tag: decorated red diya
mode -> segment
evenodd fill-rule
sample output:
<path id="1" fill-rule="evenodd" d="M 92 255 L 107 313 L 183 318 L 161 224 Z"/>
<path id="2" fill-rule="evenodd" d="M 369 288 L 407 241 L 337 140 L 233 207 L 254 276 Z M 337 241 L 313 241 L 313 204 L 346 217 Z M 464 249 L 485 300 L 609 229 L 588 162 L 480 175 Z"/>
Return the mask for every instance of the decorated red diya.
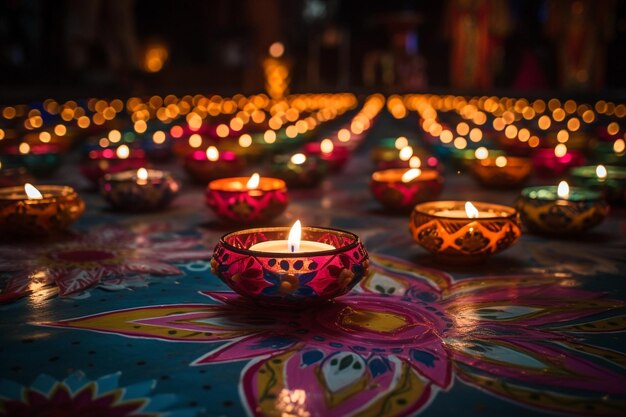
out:
<path id="1" fill-rule="evenodd" d="M 242 230 L 224 235 L 216 246 L 211 262 L 212 272 L 237 293 L 260 305 L 281 306 L 293 308 L 301 308 L 337 297 L 346 293 L 368 274 L 369 261 L 367 251 L 358 237 L 353 233 L 336 229 L 311 227 L 301 227 L 302 241 L 299 235 L 300 224 L 297 222 L 291 230 L 287 227 L 259 228 Z"/>
<path id="2" fill-rule="evenodd" d="M 421 170 L 417 168 L 409 169 L 391 169 L 374 172 L 371 177 L 370 188 L 372 194 L 381 204 L 390 209 L 394 210 L 403 211 L 412 209 L 417 203 L 434 199 L 441 193 L 443 186 L 443 179 L 436 170 Z"/>
<path id="3" fill-rule="evenodd" d="M 206 203 L 219 217 L 228 221 L 247 223 L 258 223 L 270 221 L 280 215 L 286 208 L 288 204 L 287 188 L 284 181 L 276 178 L 260 177 L 256 173 L 249 177 L 238 177 L 213 180 L 208 185 L 206 193 Z"/>
<path id="4" fill-rule="evenodd" d="M 585 159 L 581 151 L 573 150 L 569 150 L 564 144 L 560 144 L 553 148 L 547 148 L 537 149 L 533 155 L 533 163 L 536 175 L 543 177 L 557 177 L 565 175 L 572 167 L 584 165 Z"/>
<path id="5" fill-rule="evenodd" d="M 465 264 L 483 262 L 488 256 L 506 249 L 515 243 L 521 235 L 520 223 L 518 212 L 514 208 L 502 205 L 480 202 L 446 201 L 435 201 L 418 204 L 414 207 L 410 220 L 410 231 L 415 241 L 434 255 L 437 260 L 448 263 Z"/>
<path id="6" fill-rule="evenodd" d="M 80 197 L 71 187 L 54 185 L 41 185 L 37 188 L 27 183 L 24 187 L 8 187 L 0 188 L 0 236 L 21 237 L 26 236 L 54 234 L 63 231 L 72 223 L 77 220 L 84 211 L 84 202 Z"/>
<path id="7" fill-rule="evenodd" d="M 325 139 L 320 142 L 311 142 L 304 145 L 303 150 L 305 155 L 312 156 L 316 156 L 327 162 L 329 170 L 332 172 L 338 172 L 343 168 L 348 160 L 350 153 L 347 147 L 338 143 L 333 143 L 333 141 L 329 139 Z"/>
<path id="8" fill-rule="evenodd" d="M 137 171 L 133 170 L 116 173 L 107 174 L 102 178 L 100 188 L 102 194 L 105 198 L 114 208 L 129 211 L 148 211 L 161 209 L 168 206 L 178 193 L 180 189 L 180 183 L 174 179 L 170 173 L 164 171 L 141 168 Z"/>
<path id="9" fill-rule="evenodd" d="M 314 187 L 319 184 L 326 175 L 329 170 L 325 161 L 317 157 L 307 156 L 302 153 L 298 153 L 293 155 L 278 155 L 274 157 L 271 167 L 271 173 L 272 175 L 284 180 L 289 187 L 300 188 L 305 188 Z"/>
<path id="10" fill-rule="evenodd" d="M 81 163 L 80 168 L 83 175 L 95 185 L 97 185 L 102 177 L 106 174 L 138 169 L 147 165 L 144 150 L 130 148 L 126 145 L 122 145 L 115 149 L 111 148 L 90 151 L 85 159 Z"/>
<path id="11" fill-rule="evenodd" d="M 482 184 L 489 187 L 514 187 L 519 186 L 526 182 L 532 173 L 532 162 L 529 158 L 505 156 L 501 155 L 496 157 L 489 157 L 482 159 L 476 159 L 472 165 L 472 172 L 475 178 Z"/>
<path id="12" fill-rule="evenodd" d="M 215 179 L 235 176 L 241 172 L 245 167 L 245 163 L 237 157 L 236 153 L 231 151 L 224 151 L 220 152 L 215 146 L 209 146 L 206 151 L 195 151 L 188 155 L 185 161 L 185 169 L 195 180 L 205 183 Z"/>

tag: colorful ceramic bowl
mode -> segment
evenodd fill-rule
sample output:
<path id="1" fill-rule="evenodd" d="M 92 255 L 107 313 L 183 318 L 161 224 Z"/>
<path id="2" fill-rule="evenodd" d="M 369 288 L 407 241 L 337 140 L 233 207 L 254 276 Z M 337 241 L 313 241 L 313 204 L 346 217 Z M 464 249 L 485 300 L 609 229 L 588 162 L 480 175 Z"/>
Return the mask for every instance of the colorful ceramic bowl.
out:
<path id="1" fill-rule="evenodd" d="M 607 201 L 619 203 L 626 201 L 626 167 L 616 166 L 607 166 L 604 167 L 606 171 L 606 175 L 602 177 L 597 176 L 597 166 L 586 166 L 574 168 L 571 172 L 571 178 L 575 184 L 602 193 Z"/>
<path id="2" fill-rule="evenodd" d="M 162 171 L 149 169 L 145 171 L 147 178 L 143 179 L 138 178 L 138 172 L 134 170 L 111 174 L 107 174 L 103 177 L 100 187 L 101 193 L 112 206 L 117 209 L 136 212 L 157 210 L 167 207 L 177 195 L 180 189 L 180 183 L 174 179 L 170 173 Z"/>
<path id="3" fill-rule="evenodd" d="M 410 173 L 414 170 L 409 169 L 389 169 L 375 172 L 371 175 L 370 190 L 377 201 L 387 208 L 392 210 L 405 211 L 411 210 L 417 203 L 427 201 L 434 199 L 441 193 L 443 186 L 443 179 L 437 170 L 415 170 L 419 175 L 407 178 L 405 174 Z"/>
<path id="4" fill-rule="evenodd" d="M 38 185 L 38 189 L 43 197 L 39 199 L 28 198 L 22 186 L 0 188 L 0 236 L 21 237 L 54 234 L 64 230 L 81 216 L 85 208 L 83 201 L 73 188 L 67 186 L 47 185 Z"/>
<path id="5" fill-rule="evenodd" d="M 206 192 L 206 204 L 220 217 L 230 222 L 257 223 L 270 221 L 284 212 L 288 203 L 287 187 L 284 181 L 274 178 L 260 177 L 258 186 L 253 189 L 247 189 L 248 177 L 236 177 L 214 180 L 209 183 Z"/>
<path id="6" fill-rule="evenodd" d="M 464 209 L 466 202 L 460 201 L 435 201 L 422 203 L 415 206 L 410 219 L 410 231 L 415 241 L 433 254 L 438 261 L 449 263 L 464 264 L 483 262 L 488 256 L 506 249 L 515 243 L 521 235 L 520 225 L 518 212 L 514 208 L 502 205 L 477 202 L 473 203 L 478 211 L 480 217 L 474 218 L 466 218 Z"/>
<path id="7" fill-rule="evenodd" d="M 516 187 L 525 183 L 529 178 L 532 172 L 532 163 L 530 159 L 519 157 L 507 157 L 501 156 L 499 157 L 489 157 L 481 160 L 475 159 L 472 165 L 472 172 L 475 178 L 484 186 L 498 188 Z"/>
<path id="8" fill-rule="evenodd" d="M 332 299 L 348 292 L 368 273 L 369 263 L 367 251 L 357 236 L 351 232 L 327 228 L 302 227 L 302 239 L 332 245 L 336 249 L 313 252 L 279 253 L 250 250 L 251 246 L 261 242 L 287 239 L 290 228 L 286 227 L 248 229 L 226 234 L 220 240 L 215 249 L 211 264 L 213 273 L 237 293 L 258 304 L 299 308 L 312 304 Z"/>
<path id="9" fill-rule="evenodd" d="M 529 230 L 533 232 L 551 235 L 568 235 L 580 233 L 601 223 L 607 215 L 609 207 L 600 192 L 574 187 L 570 187 L 568 199 L 558 198 L 557 186 L 539 186 L 524 188 L 516 203 L 516 207 L 519 211 L 523 225 Z"/>

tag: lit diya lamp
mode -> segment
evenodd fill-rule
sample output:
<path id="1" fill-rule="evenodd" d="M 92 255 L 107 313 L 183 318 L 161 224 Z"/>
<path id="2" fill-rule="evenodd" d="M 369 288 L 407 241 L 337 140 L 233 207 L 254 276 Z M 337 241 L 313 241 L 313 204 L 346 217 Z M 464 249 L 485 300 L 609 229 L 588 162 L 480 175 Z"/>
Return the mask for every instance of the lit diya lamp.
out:
<path id="1" fill-rule="evenodd" d="M 427 169 L 421 170 L 418 163 L 419 159 L 413 159 L 411 168 L 407 169 L 399 168 L 377 171 L 372 174 L 370 184 L 370 190 L 377 201 L 390 210 L 404 211 L 412 209 L 417 203 L 434 199 L 441 193 L 443 186 L 443 179 L 437 170 Z"/>
<path id="2" fill-rule="evenodd" d="M 287 306 L 293 308 L 300 308 L 345 294 L 367 275 L 369 264 L 367 251 L 358 237 L 353 233 L 336 229 L 312 227 L 301 227 L 300 222 L 296 221 L 292 228 L 278 227 L 247 229 L 226 234 L 220 240 L 215 249 L 211 264 L 213 273 L 237 293 L 257 303 L 275 306 Z"/>
<path id="3" fill-rule="evenodd" d="M 143 168 L 115 173 L 105 174 L 101 181 L 100 188 L 102 194 L 105 198 L 114 208 L 129 211 L 149 211 L 161 209 L 168 206 L 179 192 L 180 188 L 180 183 L 174 179 L 169 172 Z"/>
<path id="4" fill-rule="evenodd" d="M 434 255 L 437 260 L 450 263 L 463 264 L 475 263 L 484 261 L 488 256 L 506 249 L 515 243 L 521 235 L 518 211 L 511 207 L 491 203 L 454 201 L 434 201 L 418 204 L 414 207 L 410 220 L 410 231 L 415 241 Z"/>
<path id="5" fill-rule="evenodd" d="M 570 187 L 566 181 L 561 181 L 558 186 L 541 186 L 524 188 L 516 203 L 525 227 L 534 232 L 553 235 L 565 235 L 579 233 L 595 226 L 602 222 L 608 213 L 608 206 L 600 192 L 582 188 Z"/>
<path id="6" fill-rule="evenodd" d="M 304 145 L 303 150 L 305 155 L 318 157 L 327 162 L 329 170 L 332 172 L 338 172 L 344 167 L 348 159 L 350 153 L 347 147 L 341 144 L 336 144 L 330 139 L 326 138 L 320 142 L 311 142 Z"/>
<path id="7" fill-rule="evenodd" d="M 624 166 L 626 166 L 626 140 L 619 138 L 612 143 L 602 142 L 597 143 L 592 149 L 593 150 L 594 160 L 602 164 Z"/>
<path id="8" fill-rule="evenodd" d="M 218 216 L 228 221 L 248 223 L 257 223 L 269 221 L 277 217 L 286 209 L 288 202 L 288 197 L 286 183 L 281 179 L 262 177 L 255 173 L 250 177 L 238 177 L 213 180 L 208 185 L 206 193 L 206 203 Z"/>
<path id="9" fill-rule="evenodd" d="M 598 166 L 585 166 L 572 169 L 571 176 L 575 184 L 589 189 L 601 192 L 609 202 L 622 202 L 626 201 L 626 167 L 597 165 Z"/>
<path id="10" fill-rule="evenodd" d="M 583 154 L 577 150 L 569 150 L 565 144 L 561 143 L 554 148 L 547 148 L 537 149 L 533 155 L 533 162 L 536 174 L 542 177 L 555 177 L 562 176 L 568 172 L 572 167 L 584 165 L 585 160 Z"/>
<path id="11" fill-rule="evenodd" d="M 41 185 L 37 188 L 28 183 L 21 187 L 16 186 L 0 188 L 0 236 L 7 236 L 14 237 L 55 234 L 64 230 L 81 216 L 85 207 L 82 199 L 71 187 L 54 185 Z"/>
<path id="12" fill-rule="evenodd" d="M 454 149 L 451 154 L 453 162 L 456 168 L 464 170 L 466 169 L 470 170 L 475 161 L 490 158 L 496 158 L 505 154 L 502 150 L 490 149 L 483 146 L 474 149 Z"/>
<path id="13" fill-rule="evenodd" d="M 500 155 L 496 157 L 477 158 L 472 165 L 472 171 L 475 178 L 482 184 L 489 187 L 514 187 L 519 186 L 526 182 L 532 173 L 532 163 L 530 159 L 526 158 Z"/>
<path id="14" fill-rule="evenodd" d="M 31 173 L 36 176 L 47 176 L 53 173 L 61 164 L 62 159 L 58 145 L 41 143 L 31 145 L 25 142 L 23 142 L 18 145 L 7 148 L 4 152 L 7 161 L 16 165 L 23 166 Z"/>
<path id="15" fill-rule="evenodd" d="M 404 135 L 396 138 L 390 137 L 381 139 L 372 149 L 370 153 L 370 157 L 373 163 L 378 166 L 382 163 L 390 163 L 399 160 L 399 154 L 402 149 L 407 147 L 412 148 L 417 144 L 411 141 L 409 141 Z"/>
<path id="16" fill-rule="evenodd" d="M 114 173 L 130 170 L 136 170 L 147 165 L 144 150 L 131 148 L 124 144 L 116 148 L 110 148 L 93 150 L 89 151 L 86 157 L 81 163 L 80 168 L 83 175 L 95 185 L 98 185 L 100 180 L 105 174 Z"/>
<path id="17" fill-rule="evenodd" d="M 307 156 L 302 153 L 297 153 L 293 155 L 276 155 L 273 159 L 271 167 L 271 174 L 285 181 L 289 187 L 300 188 L 314 187 L 319 184 L 326 175 L 328 170 L 326 162 L 318 157 L 311 156 Z"/>
<path id="18" fill-rule="evenodd" d="M 197 150 L 188 155 L 185 161 L 185 168 L 192 178 L 200 182 L 206 183 L 212 180 L 220 178 L 231 177 L 240 173 L 245 166 L 244 162 L 238 158 L 235 152 L 231 151 L 224 151 L 220 152 L 215 146 L 210 146 L 204 151 Z"/>

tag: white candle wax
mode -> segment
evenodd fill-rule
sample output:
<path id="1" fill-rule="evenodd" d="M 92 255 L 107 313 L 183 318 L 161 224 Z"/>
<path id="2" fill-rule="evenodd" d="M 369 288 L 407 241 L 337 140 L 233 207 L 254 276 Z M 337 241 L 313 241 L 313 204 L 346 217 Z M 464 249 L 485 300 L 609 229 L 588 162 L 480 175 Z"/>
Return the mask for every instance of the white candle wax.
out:
<path id="1" fill-rule="evenodd" d="M 289 246 L 288 240 L 271 240 L 269 241 L 261 242 L 251 246 L 248 250 L 252 251 L 278 253 L 292 253 L 292 252 Z M 331 245 L 319 242 L 303 240 L 300 244 L 299 250 L 294 251 L 293 253 L 298 253 L 314 252 L 334 250 L 336 248 Z"/>
<path id="2" fill-rule="evenodd" d="M 437 211 L 433 213 L 436 216 L 455 218 L 461 218 L 470 219 L 465 210 L 440 210 L 442 211 Z M 479 211 L 478 214 L 478 218 L 493 218 L 498 216 L 497 214 L 489 212 Z"/>

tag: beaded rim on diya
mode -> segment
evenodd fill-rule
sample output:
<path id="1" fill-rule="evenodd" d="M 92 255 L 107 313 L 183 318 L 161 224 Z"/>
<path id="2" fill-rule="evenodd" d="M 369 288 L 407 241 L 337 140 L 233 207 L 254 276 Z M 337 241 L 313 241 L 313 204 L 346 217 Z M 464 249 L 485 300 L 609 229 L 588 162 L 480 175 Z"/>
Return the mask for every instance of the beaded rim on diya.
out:
<path id="1" fill-rule="evenodd" d="M 332 244 L 336 249 L 302 252 L 286 253 L 257 251 L 248 249 L 255 244 L 284 237 L 289 233 L 289 227 L 269 227 L 242 230 L 224 234 L 216 246 L 211 263 L 212 272 L 234 291 L 252 301 L 262 305 L 301 307 L 329 300 L 347 293 L 351 289 L 368 273 L 369 261 L 366 249 L 356 234 L 338 229 L 315 227 L 302 227 L 302 238 L 318 242 Z"/>

